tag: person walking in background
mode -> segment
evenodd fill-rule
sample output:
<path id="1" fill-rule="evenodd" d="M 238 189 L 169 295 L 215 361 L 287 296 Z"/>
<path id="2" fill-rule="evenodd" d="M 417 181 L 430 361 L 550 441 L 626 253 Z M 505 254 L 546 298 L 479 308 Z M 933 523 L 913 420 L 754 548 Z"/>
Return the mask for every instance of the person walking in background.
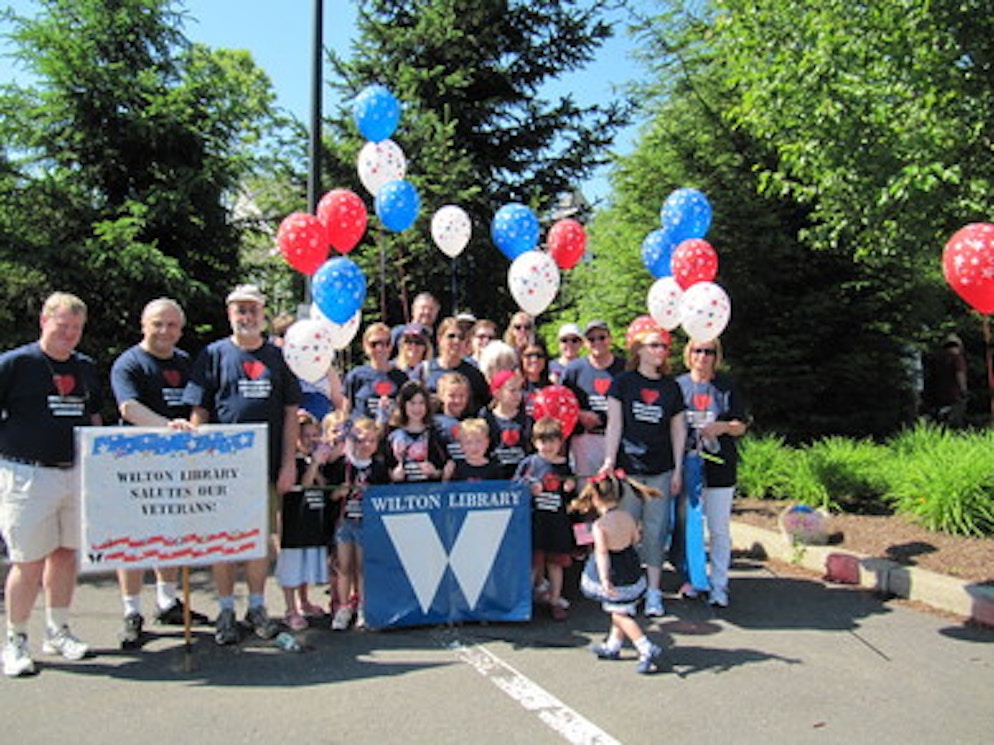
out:
<path id="1" fill-rule="evenodd" d="M 11 565 L 5 584 L 6 638 L 3 653 L 4 675 L 16 677 L 33 673 L 36 669 L 28 646 L 28 624 L 39 590 L 43 588 L 46 606 L 46 635 L 41 651 L 76 661 L 88 655 L 89 647 L 72 633 L 69 626 L 69 614 L 75 588 L 81 529 L 79 488 L 75 468 L 74 427 L 102 425 L 100 390 L 93 359 L 77 351 L 87 317 L 86 304 L 73 294 L 57 292 L 47 297 L 40 314 L 40 340 L 0 354 L 0 529 L 6 542 Z"/>
<path id="2" fill-rule="evenodd" d="M 967 371 L 967 364 L 962 340 L 956 333 L 949 333 L 945 338 L 942 349 L 931 359 L 928 397 L 932 416 L 939 423 L 955 428 L 964 427 L 966 420 L 966 408 L 968 396 Z"/>
<path id="3" fill-rule="evenodd" d="M 269 448 L 269 494 L 267 534 L 276 530 L 280 495 L 292 489 L 296 482 L 296 449 L 299 431 L 297 413 L 303 399 L 298 379 L 288 367 L 279 348 L 269 342 L 265 335 L 265 295 L 254 285 L 239 285 L 227 296 L 226 303 L 232 334 L 207 346 L 196 359 L 182 400 L 192 406 L 191 421 L 195 426 L 212 423 L 228 424 L 263 423 L 267 425 Z M 279 632 L 278 624 L 269 617 L 265 605 L 265 586 L 269 571 L 269 556 L 244 561 L 249 598 L 245 621 L 261 639 L 270 639 Z M 236 644 L 239 640 L 234 607 L 235 563 L 221 562 L 212 566 L 220 610 L 215 626 L 215 639 L 218 645 Z"/>
<path id="4" fill-rule="evenodd" d="M 689 340 L 684 349 L 684 362 L 689 371 L 676 379 L 684 398 L 687 427 L 687 451 L 700 450 L 715 456 L 704 460 L 704 485 L 702 499 L 708 536 L 710 601 L 714 606 L 727 607 L 729 601 L 728 574 L 731 562 L 731 513 L 737 475 L 738 450 L 736 440 L 747 432 L 746 415 L 731 378 L 719 371 L 723 359 L 720 339 L 706 341 Z M 692 597 L 696 593 L 686 584 L 681 594 Z"/>
<path id="5" fill-rule="evenodd" d="M 188 354 L 177 346 L 182 335 L 186 320 L 184 311 L 177 302 L 169 298 L 159 298 L 147 303 L 141 315 L 142 340 L 121 354 L 111 368 L 111 387 L 117 403 L 122 423 L 147 427 L 170 427 L 176 429 L 192 429 L 189 419 L 190 406 L 183 402 L 183 393 L 188 380 L 191 362 Z M 144 569 L 118 569 L 124 616 L 123 625 L 119 638 L 122 649 L 135 649 L 142 645 L 144 620 L 141 610 L 141 592 Z M 156 568 L 156 621 L 162 625 L 185 625 L 183 603 L 177 597 L 178 567 Z M 190 617 L 193 624 L 207 624 L 208 617 L 191 610 Z"/>

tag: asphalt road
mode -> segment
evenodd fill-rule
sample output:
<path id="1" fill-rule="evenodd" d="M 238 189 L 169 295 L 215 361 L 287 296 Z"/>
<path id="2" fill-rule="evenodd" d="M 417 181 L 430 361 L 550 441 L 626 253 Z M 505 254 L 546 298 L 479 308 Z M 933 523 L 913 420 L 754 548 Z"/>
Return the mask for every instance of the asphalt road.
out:
<path id="1" fill-rule="evenodd" d="M 717 612 L 703 602 L 667 598 L 668 615 L 647 625 L 649 634 L 665 648 L 666 669 L 653 676 L 636 675 L 633 649 L 621 662 L 598 661 L 585 648 L 602 637 L 609 620 L 594 603 L 577 599 L 566 623 L 555 623 L 542 612 L 530 623 L 333 633 L 324 625 L 298 634 L 305 651 L 292 654 L 255 638 L 225 649 L 214 646 L 210 628 L 198 628 L 188 649 L 179 628 L 156 629 L 142 651 L 122 652 L 116 647 L 120 608 L 115 580 L 106 575 L 82 579 L 75 606 L 73 629 L 94 647 L 94 656 L 78 663 L 40 655 L 41 612 L 32 617 L 31 640 L 40 672 L 30 678 L 0 680 L 0 737 L 4 743 L 283 743 L 611 743 L 989 743 L 994 734 L 994 630 L 966 626 L 954 619 L 878 599 L 865 590 L 828 586 L 817 580 L 784 575 L 767 565 L 739 559 L 733 573 L 731 608 Z M 205 572 L 194 572 L 194 608 L 215 615 Z M 283 609 L 274 581 L 267 596 L 274 615 Z M 154 593 L 148 588 L 144 606 L 151 607 Z"/>

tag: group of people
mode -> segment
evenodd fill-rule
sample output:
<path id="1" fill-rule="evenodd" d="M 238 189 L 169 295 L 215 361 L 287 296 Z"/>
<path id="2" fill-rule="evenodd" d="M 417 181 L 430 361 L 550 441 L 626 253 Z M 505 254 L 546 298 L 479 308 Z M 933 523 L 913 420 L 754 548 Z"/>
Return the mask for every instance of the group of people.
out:
<path id="1" fill-rule="evenodd" d="M 525 484 L 532 494 L 532 573 L 534 598 L 556 621 L 568 618 L 563 571 L 576 560 L 587 558 L 580 589 L 600 601 L 613 620 L 609 636 L 593 649 L 601 658 L 618 659 L 626 637 L 637 647 L 639 672 L 655 671 L 659 649 L 648 640 L 636 619 L 639 601 L 646 616 L 664 616 L 661 581 L 675 499 L 680 495 L 685 451 L 707 449 L 704 500 L 710 543 L 710 602 L 728 605 L 729 525 L 736 466 L 735 439 L 744 433 L 747 420 L 733 385 L 722 373 L 720 340 L 689 340 L 683 352 L 687 372 L 674 379 L 669 366 L 670 333 L 651 324 L 628 334 L 626 359 L 615 355 L 609 324 L 599 320 L 561 326 L 554 359 L 536 333 L 534 318 L 523 312 L 514 313 L 501 338 L 498 323 L 466 313 L 439 319 L 439 302 L 427 292 L 414 298 L 410 322 L 392 328 L 377 321 L 362 331 L 363 363 L 316 381 L 298 381 L 280 351 L 287 318 L 267 326 L 265 295 L 254 285 L 239 285 L 225 298 L 231 334 L 206 346 L 194 360 L 178 347 L 186 320 L 181 306 L 167 297 L 150 301 L 141 314 L 141 340 L 113 362 L 111 384 L 122 424 L 195 430 L 202 424 L 266 423 L 269 434 L 269 522 L 286 609 L 281 621 L 270 617 L 264 602 L 271 557 L 243 561 L 249 601 L 241 623 L 235 614 L 236 563 L 215 563 L 213 577 L 219 608 L 213 634 L 218 645 L 237 644 L 243 629 L 270 639 L 284 626 L 297 631 L 327 612 L 334 630 L 364 626 L 362 500 L 365 485 L 427 481 L 513 479 Z M 8 546 L 7 623 L 3 662 L 7 676 L 29 675 L 35 668 L 28 643 L 28 622 L 40 587 L 45 593 L 46 632 L 41 651 L 76 660 L 88 655 L 88 646 L 69 629 L 69 610 L 75 585 L 80 534 L 79 496 L 74 476 L 73 427 L 101 425 L 100 391 L 93 360 L 77 350 L 86 320 L 86 304 L 72 294 L 54 293 L 43 305 L 39 340 L 0 355 L 0 527 Z M 292 526 L 288 505 L 314 487 L 328 494 L 319 541 L 279 540 Z M 119 571 L 123 611 L 121 647 L 140 648 L 145 634 L 141 596 L 143 571 Z M 570 388 L 581 406 L 576 427 L 568 437 L 558 419 L 532 416 L 535 393 L 553 383 Z M 155 620 L 166 625 L 208 621 L 178 600 L 176 569 L 156 569 Z M 313 602 L 311 587 L 329 584 L 331 605 Z"/>

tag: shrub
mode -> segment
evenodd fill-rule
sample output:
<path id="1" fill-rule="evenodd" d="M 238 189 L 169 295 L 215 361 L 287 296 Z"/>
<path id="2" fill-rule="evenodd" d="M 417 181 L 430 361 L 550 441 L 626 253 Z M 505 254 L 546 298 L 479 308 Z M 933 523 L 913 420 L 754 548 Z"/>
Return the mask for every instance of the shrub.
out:
<path id="1" fill-rule="evenodd" d="M 785 444 L 784 438 L 776 435 L 765 435 L 759 436 L 748 434 L 740 441 L 740 459 L 738 469 L 738 487 L 741 493 L 751 498 L 782 499 L 789 497 L 790 475 L 792 468 L 792 449 Z"/>
<path id="2" fill-rule="evenodd" d="M 797 499 L 811 505 L 863 514 L 887 511 L 888 504 L 882 499 L 888 485 L 884 470 L 888 454 L 886 448 L 867 439 L 855 440 L 837 436 L 833 436 L 814 442 L 803 450 L 806 469 L 812 475 L 803 477 L 805 482 L 810 479 L 816 480 L 821 488 L 815 491 L 806 489 L 817 502 Z"/>
<path id="3" fill-rule="evenodd" d="M 994 434 L 987 432 L 954 434 L 936 427 L 921 426 L 898 437 L 892 445 L 893 458 L 885 472 L 888 483 L 886 497 L 893 502 L 897 511 L 910 517 L 930 529 L 961 535 L 981 536 L 994 534 Z"/>

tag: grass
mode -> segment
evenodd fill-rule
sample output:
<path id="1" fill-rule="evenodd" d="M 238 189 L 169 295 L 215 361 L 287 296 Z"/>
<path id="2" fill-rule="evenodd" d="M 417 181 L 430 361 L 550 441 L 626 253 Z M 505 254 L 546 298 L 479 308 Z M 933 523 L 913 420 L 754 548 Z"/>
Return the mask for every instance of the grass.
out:
<path id="1" fill-rule="evenodd" d="M 746 496 L 770 499 L 788 499 L 823 509 L 863 514 L 893 511 L 911 518 L 929 529 L 967 536 L 994 536 L 994 432 L 950 432 L 934 425 L 920 424 L 881 444 L 832 436 L 801 447 L 788 446 L 782 438 L 774 435 L 746 436 L 742 441 L 738 485 Z"/>

